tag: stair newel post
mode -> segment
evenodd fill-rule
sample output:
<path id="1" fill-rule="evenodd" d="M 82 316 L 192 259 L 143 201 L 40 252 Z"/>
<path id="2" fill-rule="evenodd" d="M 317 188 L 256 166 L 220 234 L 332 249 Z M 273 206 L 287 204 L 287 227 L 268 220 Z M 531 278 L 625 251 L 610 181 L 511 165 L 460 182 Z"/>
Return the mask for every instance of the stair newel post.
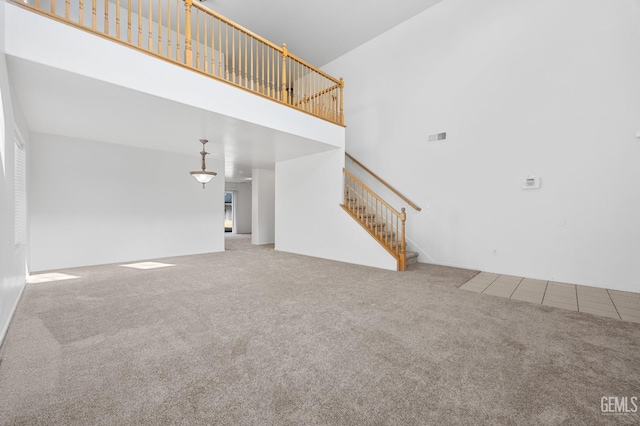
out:
<path id="1" fill-rule="evenodd" d="M 286 59 L 288 55 L 288 51 L 286 43 L 283 43 L 282 48 L 282 69 L 281 94 L 281 98 L 284 103 L 288 103 L 288 93 L 286 83 L 287 85 L 287 78 Z"/>
<path id="2" fill-rule="evenodd" d="M 193 62 L 192 57 L 191 34 L 191 12 L 193 0 L 184 0 L 185 4 L 185 45 L 184 60 L 185 64 L 191 67 Z"/>
<path id="3" fill-rule="evenodd" d="M 404 206 L 401 210 L 400 220 L 401 218 L 401 245 L 400 250 L 399 271 L 405 271 L 406 267 L 406 247 L 405 230 L 406 214 Z"/>
<path id="4" fill-rule="evenodd" d="M 341 125 L 344 125 L 344 104 L 343 100 L 344 96 L 344 81 L 343 77 L 340 77 L 340 100 L 339 117 L 339 121 Z"/>

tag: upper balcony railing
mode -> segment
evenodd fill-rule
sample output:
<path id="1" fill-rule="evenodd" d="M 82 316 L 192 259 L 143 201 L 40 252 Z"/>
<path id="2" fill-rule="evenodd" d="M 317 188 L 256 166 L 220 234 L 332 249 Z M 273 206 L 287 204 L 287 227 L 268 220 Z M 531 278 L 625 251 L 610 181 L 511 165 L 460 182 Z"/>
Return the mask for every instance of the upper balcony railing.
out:
<path id="1" fill-rule="evenodd" d="M 343 78 L 337 79 L 316 68 L 289 52 L 285 44 L 281 47 L 276 45 L 193 0 L 31 0 L 23 1 L 13 0 L 18 4 L 63 22 L 99 35 L 180 65 L 337 124 L 344 125 L 343 104 Z"/>

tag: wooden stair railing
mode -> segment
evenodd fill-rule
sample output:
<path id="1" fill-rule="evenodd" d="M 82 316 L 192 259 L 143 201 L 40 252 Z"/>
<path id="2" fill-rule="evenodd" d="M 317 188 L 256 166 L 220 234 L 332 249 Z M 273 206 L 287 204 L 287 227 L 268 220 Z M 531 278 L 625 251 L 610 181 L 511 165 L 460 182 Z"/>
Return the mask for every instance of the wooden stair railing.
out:
<path id="1" fill-rule="evenodd" d="M 382 199 L 361 181 L 343 167 L 345 192 L 342 208 L 367 230 L 371 236 L 383 246 L 397 261 L 397 269 L 403 272 L 406 268 L 406 252 L 405 229 L 406 215 L 404 207 L 399 212 Z"/>
<path id="2" fill-rule="evenodd" d="M 417 211 L 423 210 L 417 205 L 401 193 L 395 188 L 364 165 L 349 154 L 345 152 L 345 156 L 361 168 L 375 179 L 381 183 L 396 195 Z"/>
<path id="3" fill-rule="evenodd" d="M 279 46 L 265 39 L 205 6 L 201 2 L 191 0 L 14 0 L 14 4 L 75 27 L 92 33 L 235 86 L 245 90 L 339 125 L 344 125 L 343 78 L 337 79 L 304 61 L 288 51 L 286 44 Z"/>

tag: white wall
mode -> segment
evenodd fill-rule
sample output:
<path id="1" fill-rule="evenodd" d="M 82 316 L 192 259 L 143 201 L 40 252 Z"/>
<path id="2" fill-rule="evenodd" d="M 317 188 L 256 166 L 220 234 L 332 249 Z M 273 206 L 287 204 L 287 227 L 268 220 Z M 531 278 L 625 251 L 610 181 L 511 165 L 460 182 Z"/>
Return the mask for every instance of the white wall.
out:
<path id="1" fill-rule="evenodd" d="M 347 150 L 425 208 L 420 214 L 408 210 L 409 237 L 422 252 L 421 259 L 467 268 L 640 292 L 635 265 L 640 257 L 640 181 L 640 140 L 633 136 L 640 126 L 640 3 L 636 0 L 537 0 L 448 0 L 439 4 L 329 64 L 325 71 L 344 74 L 346 84 Z M 520 190 L 520 180 L 531 173 L 542 178 L 541 190 Z M 447 131 L 447 142 L 426 143 L 428 134 Z"/>
<path id="2" fill-rule="evenodd" d="M 32 269 L 37 271 L 87 265 L 112 263 L 220 251 L 224 251 L 223 207 L 224 178 L 220 176 L 213 179 L 204 189 L 189 175 L 188 171 L 200 168 L 198 155 L 183 155 L 37 133 L 33 133 L 31 142 L 30 183 Z M 208 160 L 208 167 L 213 170 L 224 170 L 222 162 Z"/>
<path id="3" fill-rule="evenodd" d="M 276 163 L 276 189 L 275 224 L 277 229 L 275 244 L 277 250 L 392 270 L 397 270 L 397 261 L 353 219 L 340 206 L 343 200 L 344 189 L 342 175 L 342 168 L 344 164 L 344 150 L 334 150 L 327 152 Z"/>
<path id="4" fill-rule="evenodd" d="M 234 206 L 235 212 L 234 232 L 241 234 L 251 234 L 252 210 L 252 187 L 250 182 L 225 182 L 225 191 L 237 191 L 237 195 Z"/>
<path id="5" fill-rule="evenodd" d="M 273 170 L 255 169 L 252 172 L 252 244 L 273 244 L 275 240 L 275 174 Z"/>
<path id="6" fill-rule="evenodd" d="M 10 85 L 7 76 L 5 54 L 4 31 L 0 31 L 0 344 L 4 339 L 12 316 L 24 287 L 27 268 L 26 260 L 29 252 L 28 245 L 16 248 L 14 244 L 14 226 L 15 220 L 14 201 L 14 135 L 17 127 L 22 135 L 28 148 L 29 133 L 18 106 L 12 99 Z M 5 8 L 5 2 L 0 2 L 0 22 L 4 22 Z"/>

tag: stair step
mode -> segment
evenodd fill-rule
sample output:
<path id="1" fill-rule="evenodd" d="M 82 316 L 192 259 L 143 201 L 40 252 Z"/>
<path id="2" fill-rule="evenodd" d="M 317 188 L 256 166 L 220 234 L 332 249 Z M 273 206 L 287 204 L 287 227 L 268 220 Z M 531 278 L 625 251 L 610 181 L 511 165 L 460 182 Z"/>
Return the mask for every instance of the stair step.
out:
<path id="1" fill-rule="evenodd" d="M 392 231 L 379 231 L 375 234 L 379 237 L 383 239 L 385 239 L 388 237 L 390 243 L 393 240 L 396 234 Z"/>
<path id="2" fill-rule="evenodd" d="M 386 227 L 386 223 L 374 223 L 369 225 L 371 229 L 372 228 L 374 230 L 377 228 L 382 228 Z"/>
<path id="3" fill-rule="evenodd" d="M 409 265 L 418 263 L 418 258 L 419 254 L 416 252 L 411 251 L 407 251 L 406 254 L 406 265 Z"/>

